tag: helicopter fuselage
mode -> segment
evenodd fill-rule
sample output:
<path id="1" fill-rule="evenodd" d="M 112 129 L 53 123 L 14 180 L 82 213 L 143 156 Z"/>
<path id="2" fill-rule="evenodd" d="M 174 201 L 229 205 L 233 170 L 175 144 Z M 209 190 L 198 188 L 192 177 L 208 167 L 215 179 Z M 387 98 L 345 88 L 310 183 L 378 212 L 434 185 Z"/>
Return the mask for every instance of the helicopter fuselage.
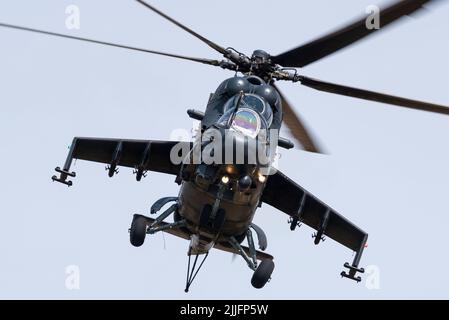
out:
<path id="1" fill-rule="evenodd" d="M 181 186 L 178 199 L 178 206 L 175 220 L 184 219 L 187 223 L 185 231 L 195 234 L 206 241 L 227 242 L 230 236 L 243 239 L 252 222 L 264 188 L 267 175 L 272 171 L 271 164 L 277 145 L 277 136 L 270 136 L 270 131 L 278 132 L 282 118 L 282 108 L 279 95 L 275 89 L 260 78 L 251 76 L 247 77 L 234 77 L 224 81 L 210 98 L 200 126 L 201 134 L 194 143 L 193 151 L 197 147 L 201 160 L 196 163 L 189 162 L 183 165 Z M 216 143 L 214 148 L 210 148 L 210 142 Z M 218 150 L 222 154 L 216 157 Z"/>

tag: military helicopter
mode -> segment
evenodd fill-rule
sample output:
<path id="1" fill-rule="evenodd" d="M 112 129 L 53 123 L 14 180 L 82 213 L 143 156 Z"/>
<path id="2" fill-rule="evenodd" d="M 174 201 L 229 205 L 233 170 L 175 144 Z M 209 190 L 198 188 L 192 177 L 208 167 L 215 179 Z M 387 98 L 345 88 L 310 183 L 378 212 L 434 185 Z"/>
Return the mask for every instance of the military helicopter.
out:
<path id="1" fill-rule="evenodd" d="M 159 199 L 151 206 L 150 213 L 154 215 L 170 204 L 156 219 L 135 213 L 129 230 L 131 245 L 140 247 L 147 236 L 163 231 L 190 241 L 185 292 L 187 292 L 212 248 L 240 255 L 254 272 L 251 281 L 253 287 L 262 289 L 271 278 L 274 267 L 273 256 L 266 254 L 267 238 L 263 230 L 252 222 L 256 211 L 264 202 L 290 216 L 289 224 L 292 231 L 302 224 L 315 229 L 314 243 L 319 244 L 327 236 L 355 252 L 352 263 L 345 263 L 341 276 L 360 282 L 362 278 L 356 274 L 365 272 L 359 265 L 367 240 L 368 234 L 272 166 L 276 147 L 290 149 L 294 147 L 293 141 L 276 135 L 284 122 L 291 134 L 303 149 L 310 152 L 323 152 L 318 144 L 275 84 L 276 81 L 291 81 L 321 91 L 410 108 L 449 115 L 449 107 L 399 97 L 309 78 L 299 73 L 297 68 L 302 68 L 358 41 L 378 30 L 367 28 L 365 17 L 298 47 L 274 56 L 260 49 L 248 56 L 230 47 L 225 48 L 206 38 L 142 0 L 135 1 L 194 36 L 222 55 L 224 59 L 220 60 L 197 58 L 128 46 L 14 25 L 0 23 L 4 27 L 166 56 L 219 67 L 235 72 L 234 76 L 222 82 L 210 96 L 205 111 L 187 110 L 188 116 L 201 122 L 193 142 L 94 138 L 74 137 L 64 166 L 55 169 L 59 174 L 51 179 L 72 187 L 69 178 L 77 175 L 69 170 L 74 159 L 105 163 L 109 176 L 113 177 L 118 171 L 118 166 L 133 168 L 138 182 L 150 171 L 173 175 L 180 189 L 178 196 Z M 420 9 L 432 0 L 404 0 L 393 3 L 379 12 L 381 29 L 393 22 Z M 258 251 L 253 236 L 253 230 L 257 237 Z M 172 214 L 173 222 L 164 221 Z"/>

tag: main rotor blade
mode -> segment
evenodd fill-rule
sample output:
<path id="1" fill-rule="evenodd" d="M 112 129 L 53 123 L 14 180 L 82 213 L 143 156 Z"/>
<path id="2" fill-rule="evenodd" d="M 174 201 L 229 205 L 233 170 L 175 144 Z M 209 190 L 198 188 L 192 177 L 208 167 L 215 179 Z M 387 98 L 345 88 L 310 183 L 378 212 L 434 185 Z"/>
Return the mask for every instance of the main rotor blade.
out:
<path id="1" fill-rule="evenodd" d="M 368 29 L 366 23 L 367 17 L 364 18 L 306 44 L 273 57 L 272 61 L 277 64 L 287 67 L 303 67 L 348 46 L 377 31 L 377 29 Z M 425 4 L 436 0 L 400 0 L 380 11 L 380 29 L 402 17 L 410 14 L 421 8 Z"/>
<path id="2" fill-rule="evenodd" d="M 294 138 L 298 142 L 302 145 L 304 150 L 311 152 L 320 153 L 324 153 L 319 146 L 317 142 L 309 131 L 306 127 L 304 123 L 299 116 L 293 109 L 283 94 L 278 87 L 273 84 L 276 89 L 281 97 L 283 109 L 283 122 L 284 122 Z"/>
<path id="3" fill-rule="evenodd" d="M 409 99 L 362 89 L 327 82 L 319 80 L 302 76 L 301 76 L 299 80 L 301 84 L 315 89 L 321 91 L 342 95 L 352 97 L 394 105 L 412 109 L 427 111 L 432 112 L 449 115 L 449 106 L 445 106 Z"/>
<path id="4" fill-rule="evenodd" d="M 52 32 L 36 29 L 14 25 L 2 23 L 0 23 L 0 27 L 10 28 L 25 31 L 53 36 L 82 41 L 98 44 L 115 47 L 137 51 L 159 55 L 171 57 L 186 60 L 192 61 L 215 66 L 219 66 L 220 62 L 216 60 L 206 59 L 200 58 L 190 57 L 174 54 L 162 52 L 139 48 L 126 45 L 117 44 L 103 41 L 96 40 L 74 36 Z"/>
<path id="5" fill-rule="evenodd" d="M 211 41 L 197 33 L 191 29 L 172 18 L 167 15 L 144 1 L 140 0 L 135 0 L 138 2 L 149 9 L 153 11 L 167 20 L 171 22 L 205 43 L 212 48 L 222 54 L 226 54 L 227 53 L 225 49 L 219 45 Z"/>

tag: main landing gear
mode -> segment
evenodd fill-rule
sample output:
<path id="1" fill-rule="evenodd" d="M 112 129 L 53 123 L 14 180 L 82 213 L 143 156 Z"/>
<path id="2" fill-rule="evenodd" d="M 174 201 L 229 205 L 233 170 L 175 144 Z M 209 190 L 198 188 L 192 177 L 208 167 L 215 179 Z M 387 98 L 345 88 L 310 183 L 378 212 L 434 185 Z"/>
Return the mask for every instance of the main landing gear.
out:
<path id="1" fill-rule="evenodd" d="M 251 279 L 251 283 L 253 287 L 259 289 L 265 286 L 270 280 L 275 266 L 271 256 L 256 251 L 255 245 L 251 229 L 256 232 L 260 250 L 265 250 L 267 246 L 267 240 L 263 230 L 256 225 L 252 224 L 248 230 L 240 236 L 236 237 L 232 236 L 227 239 L 229 246 L 222 242 L 217 244 L 223 250 L 237 253 L 242 256 L 250 269 L 254 272 Z M 186 227 L 186 220 L 179 216 L 178 209 L 178 199 L 175 197 L 168 197 L 158 200 L 151 208 L 151 213 L 154 214 L 162 209 L 162 207 L 171 202 L 175 202 L 155 219 L 138 214 L 134 214 L 130 229 L 129 230 L 131 244 L 136 247 L 142 246 L 145 240 L 147 234 L 154 234 L 161 231 Z M 200 235 L 191 234 L 191 243 L 189 248 L 188 257 L 189 257 L 185 291 L 188 292 L 189 288 L 208 256 L 209 251 L 215 244 L 214 240 L 206 239 L 202 239 Z M 223 225 L 225 212 L 220 210 L 213 210 L 213 206 L 205 206 L 200 219 L 205 227 L 219 231 Z M 174 222 L 169 224 L 162 221 L 174 213 Z M 249 247 L 245 247 L 240 244 L 246 237 Z M 199 255 L 203 255 L 203 259 L 200 262 Z"/>
<path id="2" fill-rule="evenodd" d="M 147 234 L 154 234 L 164 230 L 182 227 L 186 225 L 185 220 L 180 220 L 173 223 L 164 224 L 160 225 L 161 222 L 177 210 L 177 203 L 172 205 L 155 219 L 151 219 L 145 216 L 138 214 L 134 214 L 130 229 L 129 228 L 130 240 L 131 244 L 136 247 L 140 247 L 144 242 Z M 177 198 L 173 197 L 169 198 L 166 198 L 164 204 L 159 203 L 156 207 L 152 207 L 151 213 L 156 213 L 165 204 L 171 201 L 177 201 Z"/>
<path id="3" fill-rule="evenodd" d="M 252 287 L 259 289 L 265 286 L 268 281 L 269 283 L 273 271 L 275 266 L 273 260 L 269 259 L 262 260 L 260 264 L 258 264 L 256 251 L 253 238 L 252 233 L 250 229 L 248 229 L 246 235 L 248 243 L 249 249 L 249 256 L 240 244 L 235 238 L 236 237 L 231 237 L 229 241 L 233 248 L 238 251 L 238 252 L 246 262 L 249 268 L 254 271 L 251 281 Z"/>

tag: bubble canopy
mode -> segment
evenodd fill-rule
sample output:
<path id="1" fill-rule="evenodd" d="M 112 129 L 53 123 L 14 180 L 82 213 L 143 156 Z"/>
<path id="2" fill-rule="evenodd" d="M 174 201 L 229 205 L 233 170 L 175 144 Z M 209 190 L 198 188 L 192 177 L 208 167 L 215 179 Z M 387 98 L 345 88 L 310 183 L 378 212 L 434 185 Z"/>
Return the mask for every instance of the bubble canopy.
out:
<path id="1" fill-rule="evenodd" d="M 222 125 L 228 125 L 233 129 L 253 138 L 256 137 L 261 129 L 268 129 L 272 123 L 273 115 L 271 107 L 262 97 L 252 94 L 246 94 L 241 97 L 237 94 L 226 102 L 224 106 L 224 112 L 219 121 L 218 122 Z M 238 108 L 237 106 L 237 102 L 240 102 Z"/>
<path id="2" fill-rule="evenodd" d="M 261 125 L 261 121 L 260 117 L 254 110 L 246 108 L 239 108 L 236 112 L 233 119 L 231 124 L 231 128 L 253 138 L 257 136 L 260 130 Z"/>

